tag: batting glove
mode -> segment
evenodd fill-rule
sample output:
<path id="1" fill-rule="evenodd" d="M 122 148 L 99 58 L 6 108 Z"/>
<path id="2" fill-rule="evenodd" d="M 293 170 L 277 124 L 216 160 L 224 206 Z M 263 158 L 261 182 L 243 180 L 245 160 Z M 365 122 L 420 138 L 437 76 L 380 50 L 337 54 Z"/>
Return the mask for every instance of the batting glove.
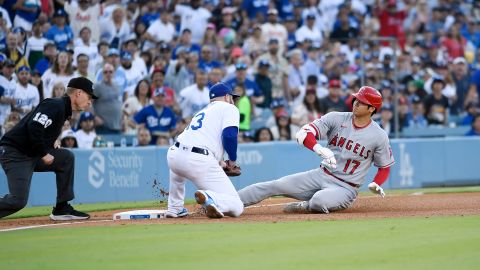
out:
<path id="1" fill-rule="evenodd" d="M 368 187 L 372 193 L 380 195 L 383 199 L 385 197 L 385 193 L 382 187 L 377 184 L 378 183 L 373 182 L 369 184 Z"/>
<path id="2" fill-rule="evenodd" d="M 330 169 L 336 169 L 336 167 L 337 163 L 333 153 L 330 149 L 323 147 L 319 144 L 316 144 L 313 148 L 313 149 L 317 155 L 321 156 L 323 158 L 322 165 Z"/>

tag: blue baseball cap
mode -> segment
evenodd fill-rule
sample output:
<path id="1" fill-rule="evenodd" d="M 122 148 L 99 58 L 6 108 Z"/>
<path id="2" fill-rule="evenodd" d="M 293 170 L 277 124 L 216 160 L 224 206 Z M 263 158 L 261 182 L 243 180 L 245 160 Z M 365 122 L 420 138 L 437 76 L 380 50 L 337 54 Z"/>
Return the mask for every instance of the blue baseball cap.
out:
<path id="1" fill-rule="evenodd" d="M 90 120 L 94 120 L 94 115 L 90 112 L 84 112 L 80 115 L 79 122 L 80 123 L 84 121 Z"/>
<path id="2" fill-rule="evenodd" d="M 234 97 L 235 98 L 240 97 L 239 95 L 235 94 L 231 88 L 231 87 L 224 83 L 220 82 L 212 86 L 209 93 L 210 99 L 213 99 L 217 97 L 221 97 L 226 95 L 230 95 Z"/>
<path id="3" fill-rule="evenodd" d="M 57 9 L 53 15 L 53 17 L 67 17 L 67 14 L 64 9 L 58 9 L 58 11 Z"/>
<path id="4" fill-rule="evenodd" d="M 19 73 L 23 71 L 28 71 L 26 72 L 30 73 L 30 68 L 28 66 L 22 65 L 24 66 L 20 66 L 17 71 Z"/>
<path id="5" fill-rule="evenodd" d="M 108 54 L 106 55 L 110 56 L 115 55 L 119 56 L 120 55 L 118 49 L 114 48 L 110 48 L 108 51 Z"/>
<path id="6" fill-rule="evenodd" d="M 131 61 L 132 59 L 132 54 L 130 52 L 126 51 L 122 51 L 120 55 L 121 59 L 122 60 L 126 60 Z"/>
<path id="7" fill-rule="evenodd" d="M 241 63 L 237 63 L 235 66 L 236 70 L 244 70 L 248 68 L 247 64 L 240 62 Z"/>

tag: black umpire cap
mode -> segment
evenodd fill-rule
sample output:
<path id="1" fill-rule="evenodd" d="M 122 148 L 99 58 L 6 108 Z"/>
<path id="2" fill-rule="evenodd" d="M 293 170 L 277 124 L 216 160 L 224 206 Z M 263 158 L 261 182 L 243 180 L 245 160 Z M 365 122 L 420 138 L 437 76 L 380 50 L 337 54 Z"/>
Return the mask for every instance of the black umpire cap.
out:
<path id="1" fill-rule="evenodd" d="M 82 77 L 78 77 L 70 80 L 67 87 L 75 88 L 78 89 L 82 90 L 88 94 L 94 99 L 98 99 L 98 97 L 94 95 L 93 88 L 93 84 L 89 79 Z"/>

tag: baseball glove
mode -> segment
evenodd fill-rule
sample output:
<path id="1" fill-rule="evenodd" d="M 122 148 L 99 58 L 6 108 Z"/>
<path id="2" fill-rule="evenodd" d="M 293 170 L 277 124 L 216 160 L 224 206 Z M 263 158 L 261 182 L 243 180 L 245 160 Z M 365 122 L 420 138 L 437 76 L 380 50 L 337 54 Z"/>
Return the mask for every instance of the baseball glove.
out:
<path id="1" fill-rule="evenodd" d="M 241 175 L 241 168 L 237 165 L 235 161 L 227 160 L 225 161 L 225 165 L 223 168 L 225 172 L 228 176 L 237 176 Z"/>

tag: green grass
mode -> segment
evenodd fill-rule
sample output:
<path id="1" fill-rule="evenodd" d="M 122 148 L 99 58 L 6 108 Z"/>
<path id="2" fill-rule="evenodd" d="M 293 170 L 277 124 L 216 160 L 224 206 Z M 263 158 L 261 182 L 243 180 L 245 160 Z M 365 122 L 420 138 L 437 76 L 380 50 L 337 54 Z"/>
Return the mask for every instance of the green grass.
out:
<path id="1" fill-rule="evenodd" d="M 81 211 L 91 212 L 122 209 L 139 208 L 152 208 L 156 209 L 161 208 L 166 208 L 166 204 L 158 201 L 143 201 L 139 202 L 115 202 L 109 203 L 87 204 L 78 205 L 74 207 Z M 437 188 L 414 189 L 396 190 L 388 190 L 386 196 L 396 194 L 400 195 L 405 194 L 422 193 L 426 194 L 439 193 L 477 192 L 480 192 L 480 186 L 470 186 L 466 187 L 459 187 Z M 40 216 L 48 216 L 51 212 L 53 206 L 40 206 L 38 207 L 28 207 L 6 218 L 8 219 Z M 361 192 L 361 196 L 367 195 L 371 197 L 372 193 L 365 191 Z M 194 203 L 194 199 L 186 201 L 186 204 Z"/>
<path id="2" fill-rule="evenodd" d="M 480 216 L 463 217 L 405 218 L 376 219 L 372 220 L 314 221 L 279 223 L 210 223 L 186 225 L 137 225 L 38 229 L 0 233 L 0 260 L 2 269 L 100 269 L 104 270 L 137 269 L 225 269 L 229 270 L 248 269 L 276 270 L 281 269 L 383 269 L 477 269 L 480 264 Z"/>

